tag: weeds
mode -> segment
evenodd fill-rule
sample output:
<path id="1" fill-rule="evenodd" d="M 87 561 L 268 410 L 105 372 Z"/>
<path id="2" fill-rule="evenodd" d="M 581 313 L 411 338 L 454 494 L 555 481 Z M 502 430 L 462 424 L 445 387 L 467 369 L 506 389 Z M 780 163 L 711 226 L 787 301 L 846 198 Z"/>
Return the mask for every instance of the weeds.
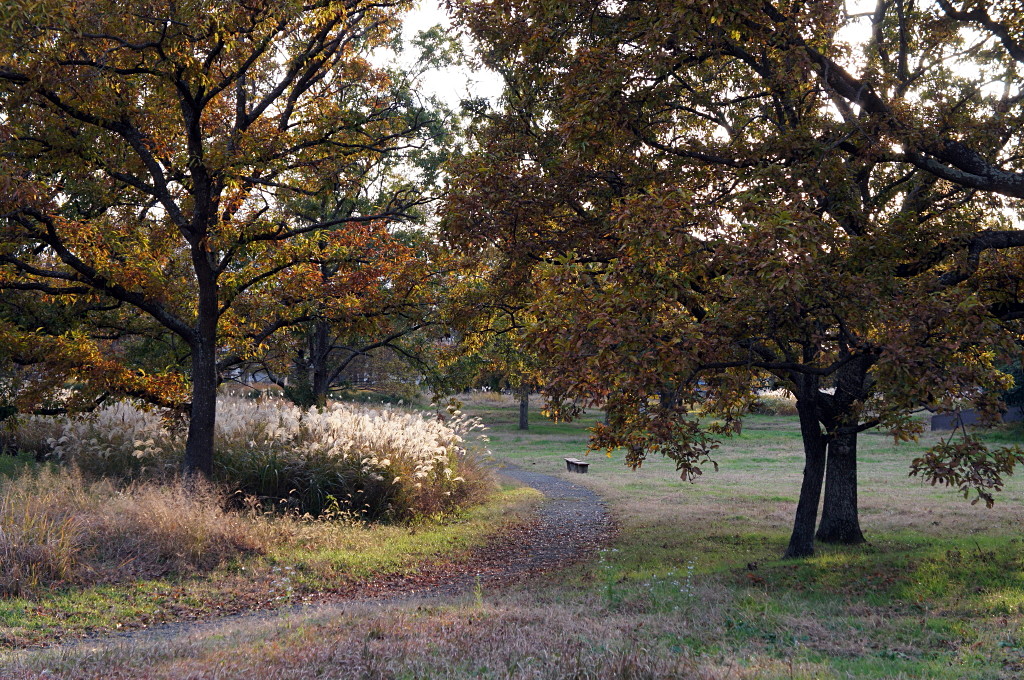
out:
<path id="1" fill-rule="evenodd" d="M 473 590 L 473 598 L 475 607 L 479 610 L 482 610 L 484 605 L 483 590 L 482 580 L 480 575 L 478 572 L 475 576 Z"/>
<path id="2" fill-rule="evenodd" d="M 236 554 L 263 550 L 266 541 L 260 526 L 223 510 L 221 495 L 212 487 L 138 483 L 121 490 L 108 481 L 89 482 L 77 469 L 44 469 L 0 482 L 0 594 L 23 595 L 63 583 L 81 585 L 209 570 Z"/>
<path id="3" fill-rule="evenodd" d="M 617 587 L 619 580 L 619 569 L 611 562 L 611 556 L 619 551 L 615 548 L 609 549 L 601 549 L 598 553 L 598 557 L 597 568 L 599 572 L 603 586 L 602 591 L 604 596 L 605 604 L 608 609 L 615 609 L 621 601 L 622 597 Z"/>

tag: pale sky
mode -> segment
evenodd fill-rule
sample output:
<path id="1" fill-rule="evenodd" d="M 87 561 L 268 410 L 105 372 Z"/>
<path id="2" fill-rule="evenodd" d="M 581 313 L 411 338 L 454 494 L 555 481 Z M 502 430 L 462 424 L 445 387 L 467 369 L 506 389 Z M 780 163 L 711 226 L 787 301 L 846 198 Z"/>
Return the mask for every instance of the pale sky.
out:
<path id="1" fill-rule="evenodd" d="M 423 86 L 426 94 L 435 94 L 456 109 L 460 101 L 471 98 L 486 97 L 495 102 L 502 91 L 500 78 L 495 74 L 488 72 L 471 73 L 467 68 L 454 68 L 424 74 Z M 448 27 L 451 23 L 447 14 L 440 6 L 437 0 L 420 0 L 416 8 L 406 15 L 403 30 L 404 37 L 407 43 L 419 32 L 438 24 Z"/>

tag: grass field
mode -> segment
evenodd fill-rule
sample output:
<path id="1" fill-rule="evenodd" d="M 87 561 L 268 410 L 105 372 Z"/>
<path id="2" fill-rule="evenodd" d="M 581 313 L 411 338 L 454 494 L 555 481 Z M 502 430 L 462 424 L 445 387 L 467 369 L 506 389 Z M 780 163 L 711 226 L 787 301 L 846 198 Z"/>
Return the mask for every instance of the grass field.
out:
<path id="1" fill-rule="evenodd" d="M 910 459 L 937 435 L 928 434 L 921 443 L 895 446 L 885 434 L 867 433 L 861 439 L 861 520 L 869 544 L 851 548 L 820 547 L 815 558 L 794 562 L 779 560 L 787 540 L 803 467 L 796 419 L 755 415 L 745 420 L 743 434 L 725 442 L 718 452 L 719 471 L 709 470 L 695 483 L 680 482 L 670 461 L 651 459 L 638 472 L 625 469 L 620 458 L 591 453 L 590 474 L 571 477 L 605 497 L 619 527 L 608 547 L 592 559 L 510 592 L 477 592 L 456 603 L 416 603 L 384 609 L 353 604 L 329 616 L 301 617 L 168 642 L 8 658 L 13 677 L 69 677 L 422 678 L 445 677 L 522 678 L 863 678 L 1016 679 L 1024 676 L 1024 479 L 1012 478 L 993 509 L 971 505 L 951 491 L 926 486 L 906 475 Z M 562 457 L 584 453 L 590 416 L 575 424 L 551 424 L 533 412 L 529 432 L 518 432 L 513 403 L 468 402 L 467 409 L 488 421 L 495 459 L 565 476 Z"/>

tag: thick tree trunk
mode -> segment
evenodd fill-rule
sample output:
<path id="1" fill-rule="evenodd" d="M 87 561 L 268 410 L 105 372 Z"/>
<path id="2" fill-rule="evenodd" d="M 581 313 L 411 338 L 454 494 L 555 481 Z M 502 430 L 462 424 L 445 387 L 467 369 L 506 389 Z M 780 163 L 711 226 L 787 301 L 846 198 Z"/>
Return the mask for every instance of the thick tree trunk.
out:
<path id="1" fill-rule="evenodd" d="M 192 349 L 192 403 L 182 471 L 188 476 L 199 474 L 209 477 L 212 473 L 213 463 L 214 429 L 215 423 L 218 380 L 216 365 L 216 351 L 215 334 L 212 330 L 206 337 L 201 337 Z"/>
<path id="2" fill-rule="evenodd" d="M 663 385 L 659 392 L 659 404 L 661 408 L 668 410 L 674 409 L 677 405 L 678 401 L 678 391 L 671 386 Z"/>
<path id="3" fill-rule="evenodd" d="M 197 278 L 198 290 L 197 318 L 191 345 L 192 357 L 192 403 L 182 472 L 187 476 L 203 475 L 209 477 L 213 470 L 214 431 L 216 419 L 216 406 L 219 377 L 217 366 L 217 330 L 219 313 L 218 289 L 215 275 L 204 248 L 193 246 L 192 258 Z"/>
<path id="4" fill-rule="evenodd" d="M 797 401 L 805 459 L 805 465 L 799 499 L 792 534 L 783 558 L 798 558 L 814 555 L 814 533 L 823 480 L 825 472 L 827 438 L 822 432 L 818 421 L 816 403 L 811 395 L 805 395 L 804 399 Z"/>
<path id="5" fill-rule="evenodd" d="M 321 319 L 313 322 L 307 331 L 304 347 L 295 356 L 289 382 L 284 391 L 286 398 L 302 408 L 309 408 L 326 405 L 332 381 L 332 372 L 329 363 L 332 345 L 329 323 Z"/>
<path id="6" fill-rule="evenodd" d="M 529 386 L 525 385 L 519 389 L 519 419 L 518 430 L 529 430 L 529 425 L 528 417 L 529 415 L 529 401 L 530 391 Z"/>
<path id="7" fill-rule="evenodd" d="M 312 396 L 316 406 L 325 406 L 329 395 L 331 371 L 328 364 L 331 352 L 331 344 L 330 327 L 326 320 L 318 319 L 315 323 L 310 344 L 310 354 L 312 373 L 311 378 Z"/>
<path id="8" fill-rule="evenodd" d="M 818 540 L 826 543 L 845 544 L 851 545 L 863 543 L 865 539 L 860 528 L 858 512 L 856 459 L 857 455 L 857 431 L 855 427 L 840 427 L 832 437 L 828 446 L 824 503 L 822 511 L 821 521 L 816 536 Z"/>

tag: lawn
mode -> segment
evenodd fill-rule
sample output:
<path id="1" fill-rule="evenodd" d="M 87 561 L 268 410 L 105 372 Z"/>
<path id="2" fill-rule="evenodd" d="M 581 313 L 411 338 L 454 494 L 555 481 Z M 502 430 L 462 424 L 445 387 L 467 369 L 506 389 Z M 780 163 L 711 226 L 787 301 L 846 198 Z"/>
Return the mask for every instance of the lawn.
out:
<path id="1" fill-rule="evenodd" d="M 896 445 L 883 433 L 866 433 L 861 439 L 861 521 L 869 544 L 856 547 L 820 547 L 815 557 L 799 561 L 782 561 L 803 467 L 795 418 L 753 415 L 745 420 L 742 434 L 723 443 L 716 455 L 720 470 L 709 469 L 694 483 L 680 481 L 671 462 L 652 458 L 638 471 L 626 469 L 619 455 L 589 454 L 590 473 L 570 477 L 604 496 L 616 520 L 618 530 L 605 549 L 590 559 L 511 591 L 478 591 L 456 601 L 427 601 L 388 607 L 352 604 L 335 611 L 221 629 L 212 634 L 141 644 L 7 657 L 13 677 L 71 677 L 420 678 L 447 677 L 520 678 L 887 678 L 1010 679 L 1024 676 L 1024 482 L 1013 477 L 993 509 L 971 505 L 951 491 L 927 486 L 907 476 L 908 461 L 940 433 L 926 435 L 921 443 Z M 562 457 L 584 455 L 588 426 L 600 413 L 566 425 L 547 422 L 533 409 L 530 431 L 518 432 L 514 403 L 475 401 L 465 407 L 488 421 L 495 460 L 568 477 Z M 1014 432 L 993 434 L 1011 440 Z"/>

